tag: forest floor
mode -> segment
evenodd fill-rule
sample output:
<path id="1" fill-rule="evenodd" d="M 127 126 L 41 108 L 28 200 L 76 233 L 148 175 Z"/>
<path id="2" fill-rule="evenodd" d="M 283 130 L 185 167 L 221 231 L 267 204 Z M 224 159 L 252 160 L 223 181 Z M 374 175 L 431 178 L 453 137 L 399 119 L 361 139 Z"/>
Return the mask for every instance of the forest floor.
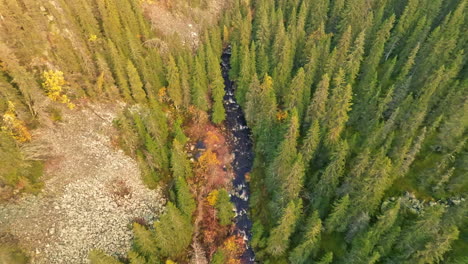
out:
<path id="1" fill-rule="evenodd" d="M 150 222 L 163 211 L 165 201 L 159 190 L 150 190 L 143 184 L 137 162 L 112 145 L 111 137 L 115 131 L 111 124 L 119 109 L 118 105 L 90 105 L 82 102 L 75 110 L 63 110 L 62 121 L 44 125 L 34 131 L 34 143 L 47 148 L 48 152 L 43 179 L 45 183 L 43 190 L 37 195 L 25 194 L 20 198 L 0 205 L 0 242 L 16 242 L 30 254 L 32 263 L 86 263 L 89 250 L 99 248 L 108 253 L 124 255 L 131 245 L 132 234 L 130 221 L 143 218 Z"/>

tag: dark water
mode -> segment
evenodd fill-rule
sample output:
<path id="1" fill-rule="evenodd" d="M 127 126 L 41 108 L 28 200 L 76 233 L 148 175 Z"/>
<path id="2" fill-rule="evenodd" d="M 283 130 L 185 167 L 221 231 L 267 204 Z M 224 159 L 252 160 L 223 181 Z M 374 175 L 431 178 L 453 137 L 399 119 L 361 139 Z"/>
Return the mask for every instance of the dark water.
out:
<path id="1" fill-rule="evenodd" d="M 230 55 L 231 57 L 230 46 L 224 50 L 222 57 L 222 62 L 221 64 L 225 87 L 224 104 L 226 112 L 226 127 L 229 132 L 229 142 L 235 157 L 232 165 L 235 176 L 233 181 L 234 193 L 231 197 L 231 200 L 234 204 L 236 208 L 236 214 L 235 221 L 236 227 L 235 232 L 244 238 L 247 248 L 242 258 L 243 263 L 254 263 L 255 255 L 250 245 L 252 224 L 248 216 L 249 208 L 249 200 L 250 194 L 249 187 L 245 177 L 246 173 L 251 171 L 253 163 L 253 156 L 251 135 L 251 131 L 247 126 L 243 111 L 236 101 L 234 94 L 235 87 L 232 81 L 229 80 L 228 74 L 230 67 Z"/>

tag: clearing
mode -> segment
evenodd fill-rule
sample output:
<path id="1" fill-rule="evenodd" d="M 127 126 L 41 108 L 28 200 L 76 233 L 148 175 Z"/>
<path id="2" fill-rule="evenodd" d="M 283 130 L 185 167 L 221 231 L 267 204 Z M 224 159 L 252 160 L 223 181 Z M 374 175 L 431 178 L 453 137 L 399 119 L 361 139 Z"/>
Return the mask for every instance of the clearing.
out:
<path id="1" fill-rule="evenodd" d="M 132 237 L 131 224 L 132 220 L 146 221 L 150 223 L 163 211 L 165 201 L 159 190 L 151 190 L 143 185 L 137 163 L 111 144 L 111 137 L 115 132 L 111 122 L 123 106 L 116 104 L 89 104 L 83 103 L 74 110 L 63 110 L 63 117 L 61 122 L 46 124 L 34 131 L 33 143 L 48 148 L 48 155 L 44 175 L 45 187 L 38 196 L 27 194 L 16 200 L 0 204 L 0 242 L 15 241 L 30 254 L 32 263 L 88 263 L 87 256 L 90 249 L 99 248 L 106 252 L 124 255 L 130 246 Z"/>

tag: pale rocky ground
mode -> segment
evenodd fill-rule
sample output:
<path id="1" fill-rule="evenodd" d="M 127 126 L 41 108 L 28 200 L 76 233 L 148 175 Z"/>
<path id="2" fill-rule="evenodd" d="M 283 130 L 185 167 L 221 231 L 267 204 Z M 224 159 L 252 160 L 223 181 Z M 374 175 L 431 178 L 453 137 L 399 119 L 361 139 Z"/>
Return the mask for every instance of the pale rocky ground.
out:
<path id="1" fill-rule="evenodd" d="M 0 233 L 7 233 L 19 240 L 20 246 L 31 252 L 32 263 L 88 263 L 87 256 L 90 249 L 99 248 L 110 254 L 124 255 L 131 245 L 132 234 L 131 223 L 134 218 L 144 218 L 150 223 L 163 211 L 165 202 L 159 190 L 150 190 L 143 185 L 137 163 L 111 144 L 111 135 L 116 132 L 112 126 L 112 121 L 119 110 L 119 106 L 101 105 L 87 105 L 74 110 L 65 110 L 62 122 L 41 127 L 35 131 L 35 141 L 48 149 L 48 160 L 44 177 L 46 186 L 38 196 L 26 195 L 15 201 L 0 205 Z"/>

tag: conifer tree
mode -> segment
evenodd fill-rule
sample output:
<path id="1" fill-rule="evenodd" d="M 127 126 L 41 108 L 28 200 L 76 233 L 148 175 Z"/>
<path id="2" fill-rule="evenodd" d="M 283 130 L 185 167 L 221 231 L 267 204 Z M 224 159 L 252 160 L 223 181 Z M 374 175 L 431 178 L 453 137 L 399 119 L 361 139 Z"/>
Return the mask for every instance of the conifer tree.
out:
<path id="1" fill-rule="evenodd" d="M 193 228 L 188 217 L 182 214 L 170 201 L 167 205 L 167 210 L 165 214 L 161 216 L 160 221 L 154 223 L 154 240 L 160 255 L 164 257 L 174 258 L 181 255 L 190 244 L 192 237 Z"/>
<path id="2" fill-rule="evenodd" d="M 173 173 L 175 179 L 176 179 L 180 177 L 187 179 L 191 177 L 192 175 L 192 171 L 190 163 L 186 154 L 183 149 L 183 146 L 176 138 L 173 142 L 172 146 L 171 155 L 171 170 Z"/>
<path id="3" fill-rule="evenodd" d="M 177 179 L 176 177 L 175 190 L 176 188 L 177 205 L 178 209 L 184 214 L 190 218 L 196 207 L 195 200 L 192 195 L 190 191 L 189 187 L 186 181 L 183 177 L 178 177 Z"/>
<path id="4" fill-rule="evenodd" d="M 355 79 L 359 72 L 364 53 L 365 35 L 366 37 L 365 31 L 361 31 L 355 40 L 353 44 L 353 46 L 347 57 L 344 68 L 346 73 L 346 78 L 347 82 L 353 84 L 355 81 Z"/>
<path id="5" fill-rule="evenodd" d="M 348 210 L 348 208 L 350 204 L 350 200 L 348 195 L 345 195 L 334 203 L 332 212 L 328 216 L 325 221 L 325 228 L 328 233 L 335 231 L 339 232 L 343 232 L 346 228 L 347 224 L 344 220 Z"/>
<path id="6" fill-rule="evenodd" d="M 320 264 L 328 264 L 332 263 L 333 259 L 333 254 L 332 252 L 328 252 L 320 259 L 321 260 L 315 263 Z"/>
<path id="7" fill-rule="evenodd" d="M 306 263 L 310 256 L 314 255 L 317 251 L 320 241 L 320 235 L 322 228 L 322 223 L 319 217 L 318 211 L 314 211 L 307 221 L 304 234 L 301 243 L 291 251 L 289 258 L 290 262 L 299 264 Z"/>
<path id="8" fill-rule="evenodd" d="M 278 152 L 269 169 L 267 177 L 267 187 L 269 192 L 273 195 L 270 208 L 274 208 L 278 211 L 282 209 L 286 204 L 282 203 L 283 198 L 281 193 L 283 190 L 278 190 L 278 186 L 280 186 L 284 183 L 287 183 L 287 177 L 292 173 L 298 173 L 294 176 L 301 178 L 301 172 L 292 170 L 295 165 L 295 162 L 297 158 L 297 139 L 299 135 L 299 127 L 297 112 L 293 111 L 289 120 L 289 126 L 283 140 L 280 144 L 277 150 Z M 288 204 L 289 200 L 283 200 Z M 302 162 L 302 159 L 297 162 Z M 303 164 L 302 169 L 303 171 Z"/>
<path id="9" fill-rule="evenodd" d="M 326 138 L 329 143 L 333 144 L 337 142 L 339 138 L 341 133 L 344 129 L 345 125 L 349 118 L 348 113 L 351 109 L 352 90 L 350 84 L 346 85 L 344 81 L 344 72 L 341 68 L 335 77 L 334 76 L 332 94 L 327 104 L 326 111 L 326 117 L 325 115 L 327 133 Z"/>
<path id="10" fill-rule="evenodd" d="M 325 115 L 326 111 L 326 106 L 328 98 L 328 94 L 329 84 L 330 80 L 327 74 L 323 75 L 323 76 L 314 93 L 306 114 L 305 121 L 308 125 L 313 122 L 316 121 L 321 123 Z"/>
<path id="11" fill-rule="evenodd" d="M 301 119 L 304 113 L 305 108 L 305 104 L 309 98 L 305 98 L 305 76 L 303 68 L 300 68 L 295 76 L 292 81 L 289 89 L 289 93 L 286 95 L 285 102 L 285 108 L 291 110 L 296 108 L 300 118 Z"/>
<path id="12" fill-rule="evenodd" d="M 229 195 L 225 188 L 223 188 L 219 190 L 216 203 L 215 206 L 217 210 L 217 214 L 220 224 L 224 226 L 228 225 L 232 223 L 232 221 L 231 221 L 234 216 L 233 207 L 232 203 L 230 201 Z"/>
<path id="13" fill-rule="evenodd" d="M 108 40 L 109 56 L 112 63 L 112 70 L 115 75 L 116 80 L 121 94 L 124 98 L 125 99 L 129 101 L 131 100 L 131 94 L 129 86 L 127 80 L 124 67 L 121 56 L 115 45 L 112 41 Z"/>
<path id="14" fill-rule="evenodd" d="M 180 83 L 181 87 L 182 97 L 183 106 L 187 109 L 190 104 L 191 100 L 190 91 L 191 91 L 190 82 L 189 68 L 187 62 L 182 56 L 178 56 L 177 63 L 180 73 Z"/>
<path id="15" fill-rule="evenodd" d="M 331 162 L 328 164 L 320 178 L 319 182 L 313 192 L 314 199 L 313 204 L 315 209 L 319 209 L 320 215 L 324 215 L 325 210 L 332 199 L 334 195 L 334 190 L 338 187 L 340 180 L 343 176 L 345 168 L 346 160 L 347 155 L 349 150 L 348 144 L 345 140 L 339 144 L 338 148 L 335 153 L 332 153 Z"/>
<path id="16" fill-rule="evenodd" d="M 168 94 L 174 104 L 177 108 L 181 106 L 183 102 L 183 97 L 181 85 L 181 78 L 180 76 L 179 69 L 173 56 L 169 56 L 168 64 L 167 69 L 167 75 L 166 77 L 168 82 L 168 86 L 167 88 Z"/>
<path id="17" fill-rule="evenodd" d="M 139 75 L 137 70 L 133 64 L 130 60 L 128 60 L 127 65 L 127 71 L 130 87 L 132 94 L 132 95 L 136 102 L 142 103 L 146 101 L 146 96 L 145 92 L 143 88 L 143 83 L 142 83 Z"/>
<path id="18" fill-rule="evenodd" d="M 206 73 L 204 68 L 204 64 L 200 60 L 199 56 L 196 56 L 193 66 L 193 71 L 191 87 L 192 91 L 191 92 L 191 102 L 200 109 L 205 111 L 209 109 L 208 101 L 207 96 L 207 91 L 208 87 L 207 86 Z"/>
<path id="19" fill-rule="evenodd" d="M 277 226 L 273 228 L 269 237 L 267 244 L 266 252 L 274 257 L 278 257 L 284 255 L 289 246 L 291 236 L 295 229 L 300 213 L 302 209 L 302 203 L 299 199 L 295 201 L 291 201 L 285 209 L 281 218 Z"/>
<path id="20" fill-rule="evenodd" d="M 89 254 L 89 259 L 92 264 L 121 264 L 121 262 L 120 262 L 114 258 L 105 254 L 103 251 L 99 250 L 91 250 Z"/>
<path id="21" fill-rule="evenodd" d="M 225 120 L 225 111 L 223 102 L 224 94 L 224 81 L 222 77 L 220 72 L 218 70 L 219 74 L 218 72 L 216 79 L 212 82 L 212 95 L 213 99 L 212 118 L 213 123 L 218 124 L 219 124 Z"/>

